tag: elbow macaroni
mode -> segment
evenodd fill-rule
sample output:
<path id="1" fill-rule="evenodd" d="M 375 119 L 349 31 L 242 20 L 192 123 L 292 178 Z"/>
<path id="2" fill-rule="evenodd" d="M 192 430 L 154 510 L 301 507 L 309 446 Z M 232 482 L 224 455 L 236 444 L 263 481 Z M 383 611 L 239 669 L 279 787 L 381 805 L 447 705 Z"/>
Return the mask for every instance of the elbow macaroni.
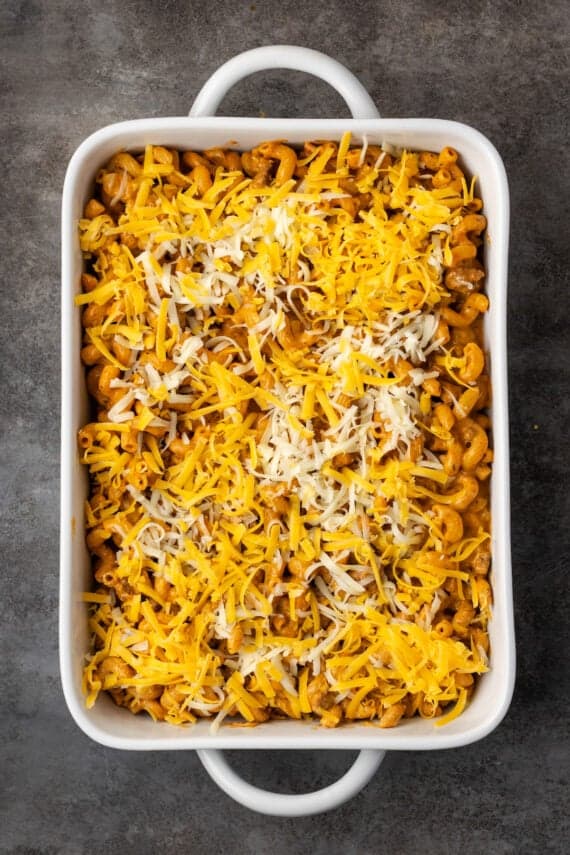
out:
<path id="1" fill-rule="evenodd" d="M 104 690 L 120 705 L 178 725 L 211 716 L 216 728 L 227 715 L 255 724 L 274 717 L 317 718 L 327 727 L 362 718 L 390 728 L 415 715 L 447 721 L 463 709 L 488 661 L 488 624 L 492 595 L 487 579 L 490 562 L 488 378 L 480 318 L 488 309 L 481 252 L 486 220 L 453 150 L 395 153 L 373 145 L 352 145 L 348 134 L 339 142 L 307 142 L 299 151 L 277 140 L 242 153 L 217 148 L 198 153 L 148 145 L 143 154 L 117 153 L 101 171 L 79 227 L 86 266 L 79 298 L 85 335 L 81 354 L 93 407 L 92 420 L 79 431 L 79 450 L 91 477 L 86 517 L 95 588 L 89 595 L 92 648 L 83 676 L 88 705 Z"/>

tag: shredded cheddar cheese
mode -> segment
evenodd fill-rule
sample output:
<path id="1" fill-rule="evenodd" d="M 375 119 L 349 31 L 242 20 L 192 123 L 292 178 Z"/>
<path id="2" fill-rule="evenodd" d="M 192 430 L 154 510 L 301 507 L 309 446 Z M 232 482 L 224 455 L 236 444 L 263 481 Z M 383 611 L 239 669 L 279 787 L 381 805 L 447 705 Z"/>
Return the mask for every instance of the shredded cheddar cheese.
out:
<path id="1" fill-rule="evenodd" d="M 477 255 L 485 218 L 450 148 L 439 154 L 386 151 L 372 145 L 353 147 L 347 134 L 340 143 L 309 143 L 298 153 L 281 143 L 266 143 L 243 155 L 216 149 L 200 154 L 147 146 L 143 156 L 118 153 L 98 175 L 99 197 L 89 202 L 78 229 L 87 269 L 77 304 L 82 310 L 87 385 L 95 403 L 94 420 L 81 429 L 78 444 L 92 484 L 86 510 L 87 544 L 94 557 L 95 591 L 86 595 L 93 646 L 83 675 L 88 705 L 107 690 L 117 703 L 177 725 L 210 716 L 216 729 L 229 715 L 254 724 L 272 717 L 318 717 L 325 727 L 364 717 L 387 727 L 417 713 L 444 723 L 462 712 L 477 676 L 488 668 L 488 478 L 491 455 L 484 411 L 489 396 L 477 316 L 466 299 L 481 288 L 483 269 Z M 465 315 L 465 325 L 445 320 Z"/>

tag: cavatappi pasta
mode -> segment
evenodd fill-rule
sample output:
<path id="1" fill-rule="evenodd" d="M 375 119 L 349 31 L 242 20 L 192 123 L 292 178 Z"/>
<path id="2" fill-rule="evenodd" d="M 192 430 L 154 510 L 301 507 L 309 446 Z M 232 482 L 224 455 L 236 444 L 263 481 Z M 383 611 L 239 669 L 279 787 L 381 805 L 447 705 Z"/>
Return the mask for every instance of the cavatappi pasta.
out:
<path id="1" fill-rule="evenodd" d="M 82 355 L 94 419 L 79 431 L 80 454 L 91 479 L 85 519 L 96 584 L 86 596 L 92 645 L 83 676 L 88 706 L 105 690 L 122 706 L 177 725 L 210 716 L 215 729 L 227 715 L 254 724 L 273 717 L 318 718 L 324 727 L 366 718 L 386 728 L 417 714 L 443 723 L 461 713 L 488 661 L 490 518 L 489 380 L 483 347 L 481 317 L 487 308 L 481 250 L 486 223 L 481 204 L 450 147 L 438 153 L 401 151 L 353 143 L 346 134 L 340 142 L 308 142 L 297 150 L 278 140 L 242 153 L 218 148 L 198 153 L 150 146 L 140 155 L 118 152 L 100 172 L 78 228 L 86 265 L 79 298 L 84 332 Z"/>

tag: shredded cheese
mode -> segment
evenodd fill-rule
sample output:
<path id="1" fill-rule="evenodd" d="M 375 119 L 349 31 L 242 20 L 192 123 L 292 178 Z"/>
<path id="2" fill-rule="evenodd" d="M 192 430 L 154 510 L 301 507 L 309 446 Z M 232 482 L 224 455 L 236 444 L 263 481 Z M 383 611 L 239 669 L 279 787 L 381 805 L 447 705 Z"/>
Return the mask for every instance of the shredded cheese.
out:
<path id="1" fill-rule="evenodd" d="M 115 176 L 113 161 L 101 177 L 105 212 L 80 221 L 81 247 L 97 280 L 76 299 L 82 308 L 87 340 L 98 354 L 91 384 L 101 415 L 79 433 L 83 461 L 89 468 L 92 487 L 86 515 L 98 589 L 84 597 L 91 606 L 90 626 L 94 642 L 84 675 L 88 704 L 107 689 L 117 702 L 177 724 L 212 716 L 214 731 L 232 714 L 254 724 L 274 714 L 297 718 L 315 713 L 329 726 L 345 718 L 381 717 L 388 707 L 406 702 L 411 711 L 450 708 L 441 722 L 460 714 L 467 700 L 465 676 L 485 672 L 486 601 L 465 566 L 489 539 L 486 525 L 471 521 L 453 542 L 429 509 L 455 485 L 441 452 L 433 411 L 434 386 L 444 377 L 460 392 L 474 384 L 457 378 L 468 362 L 443 346 L 441 309 L 454 299 L 444 280 L 451 258 L 450 237 L 459 226 L 474 192 L 421 180 L 419 154 L 381 151 L 368 144 L 353 150 L 346 134 L 339 145 L 310 146 L 299 160 L 303 175 L 274 186 L 251 180 L 231 162 L 211 166 L 208 187 L 199 186 L 198 154 L 185 174 L 171 151 L 150 145 L 138 160 L 122 153 L 124 169 L 107 198 L 105 176 Z M 459 613 L 461 584 L 468 584 L 480 635 L 459 622 L 452 635 L 439 630 L 447 609 Z"/>

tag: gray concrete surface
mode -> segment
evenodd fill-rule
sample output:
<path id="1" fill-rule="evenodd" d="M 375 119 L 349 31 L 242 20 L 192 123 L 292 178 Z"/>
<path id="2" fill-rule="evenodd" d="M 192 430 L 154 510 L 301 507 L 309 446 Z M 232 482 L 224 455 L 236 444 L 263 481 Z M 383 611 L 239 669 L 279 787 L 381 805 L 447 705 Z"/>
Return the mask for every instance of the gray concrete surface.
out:
<path id="1" fill-rule="evenodd" d="M 235 853 L 384 855 L 512 855 L 568 852 L 568 613 L 569 496 L 568 205 L 568 6 L 561 0 L 543 3 L 509 0 L 386 2 L 236 2 L 5 0 L 0 5 L 1 196 L 0 270 L 2 334 L 1 383 L 1 631 L 0 851 L 10 853 Z M 70 719 L 60 689 L 57 658 L 59 370 L 59 203 L 66 162 L 82 139 L 102 125 L 127 118 L 185 114 L 200 86 L 220 63 L 242 49 L 277 41 L 324 49 L 356 71 L 386 116 L 438 116 L 467 122 L 487 134 L 504 156 L 511 184 L 512 216 L 509 328 L 512 434 L 513 559 L 518 646 L 518 681 L 511 711 L 496 732 L 479 744 L 449 752 L 392 754 L 362 795 L 332 814 L 304 820 L 281 820 L 252 815 L 217 791 L 193 753 L 129 753 L 102 748 L 85 737 Z M 221 107 L 224 114 L 346 116 L 341 99 L 324 85 L 297 73 L 254 75 L 230 93 Z M 246 753 L 234 758 L 248 778 L 268 787 L 301 792 L 334 779 L 349 763 L 350 754 Z"/>

